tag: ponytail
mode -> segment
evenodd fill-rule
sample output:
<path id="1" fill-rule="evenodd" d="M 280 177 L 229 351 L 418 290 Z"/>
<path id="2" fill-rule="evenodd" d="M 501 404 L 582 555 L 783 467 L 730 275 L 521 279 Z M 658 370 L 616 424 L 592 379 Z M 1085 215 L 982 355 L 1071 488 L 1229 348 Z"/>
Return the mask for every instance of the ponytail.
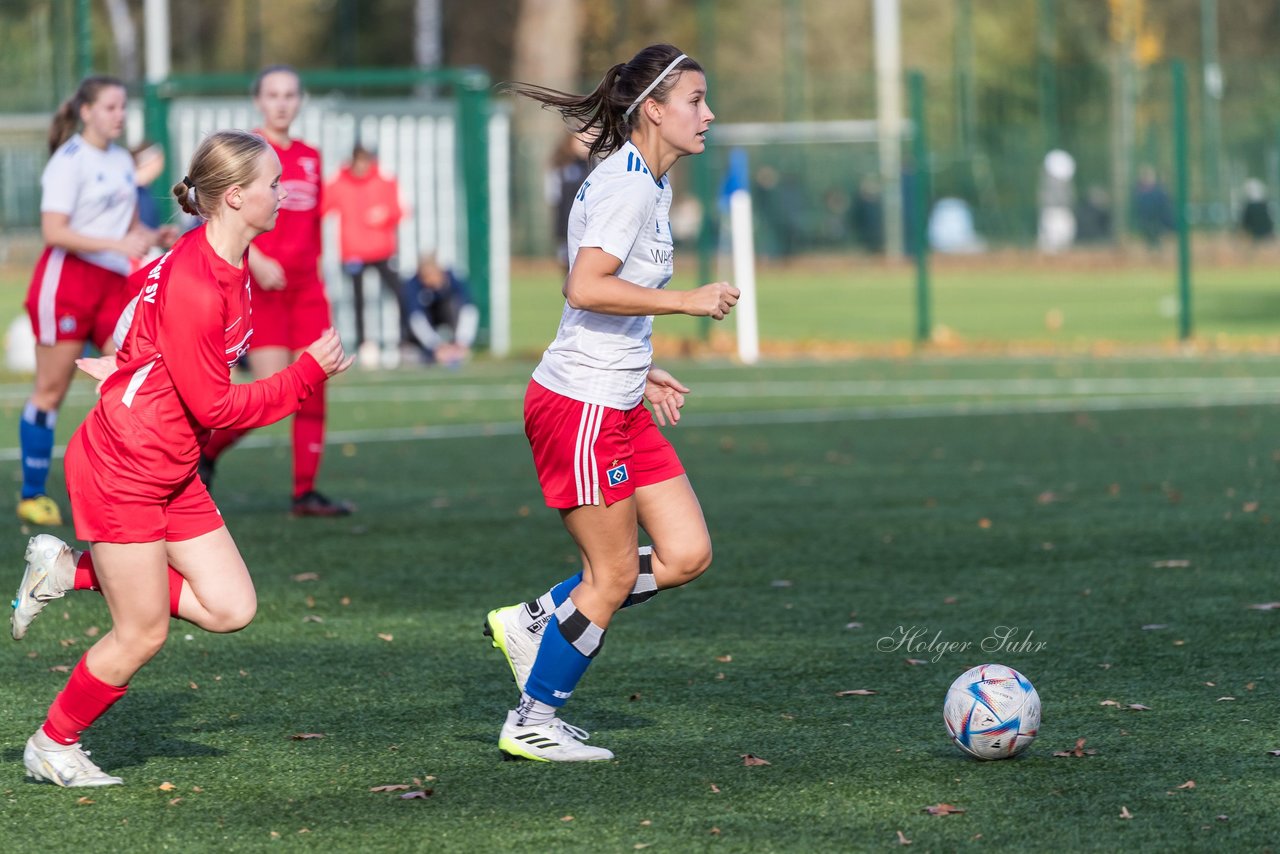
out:
<path id="1" fill-rule="evenodd" d="M 594 91 L 586 95 L 577 95 L 531 84 L 515 83 L 504 87 L 506 91 L 527 97 L 557 111 L 573 125 L 572 131 L 590 140 L 590 158 L 603 157 L 622 147 L 629 138 L 640 113 L 630 112 L 649 98 L 664 104 L 681 72 L 686 71 L 702 72 L 701 66 L 672 45 L 659 44 L 646 47 L 628 62 L 615 65 L 606 72 Z"/>

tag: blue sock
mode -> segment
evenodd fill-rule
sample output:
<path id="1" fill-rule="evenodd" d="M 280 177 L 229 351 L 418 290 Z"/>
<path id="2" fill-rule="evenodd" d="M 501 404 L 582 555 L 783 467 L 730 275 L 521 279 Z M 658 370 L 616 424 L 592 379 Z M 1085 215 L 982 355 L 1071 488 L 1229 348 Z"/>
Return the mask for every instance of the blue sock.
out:
<path id="1" fill-rule="evenodd" d="M 37 409 L 29 400 L 24 408 L 20 423 L 19 434 L 22 458 L 23 483 L 21 493 L 22 500 L 45 494 L 47 478 L 53 452 L 57 411 L 47 412 Z"/>
<path id="2" fill-rule="evenodd" d="M 547 623 L 539 650 L 525 687 L 525 693 L 534 699 L 554 707 L 563 706 L 570 697 L 591 661 L 603 645 L 605 631 L 590 621 L 569 599 L 556 609 L 554 616 Z"/>
<path id="3" fill-rule="evenodd" d="M 580 570 L 578 573 L 552 587 L 549 592 L 552 601 L 553 607 L 557 608 L 565 602 L 569 597 L 573 589 L 582 581 L 583 575 Z"/>

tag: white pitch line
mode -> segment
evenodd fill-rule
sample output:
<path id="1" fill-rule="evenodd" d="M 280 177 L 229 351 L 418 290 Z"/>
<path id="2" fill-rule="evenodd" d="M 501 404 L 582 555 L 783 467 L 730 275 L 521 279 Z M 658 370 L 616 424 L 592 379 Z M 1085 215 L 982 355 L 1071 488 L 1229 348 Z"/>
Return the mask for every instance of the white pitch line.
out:
<path id="1" fill-rule="evenodd" d="M 1062 414 L 1080 412 L 1115 412 L 1163 409 L 1196 409 L 1271 404 L 1247 395 L 1209 397 L 1132 399 L 1128 397 L 1103 397 L 1063 400 L 1001 401 L 979 401 L 869 408 L 814 409 L 688 414 L 681 418 L 680 429 L 756 426 L 787 424 L 858 422 L 954 417 Z M 522 422 L 489 422 L 485 423 L 402 428 L 332 431 L 326 435 L 326 445 L 333 445 L 514 436 L 525 432 Z M 290 436 L 251 435 L 238 442 L 236 447 L 248 449 L 287 446 L 292 441 Z M 20 459 L 20 448 L 1 448 L 0 461 L 11 462 Z M 65 445 L 54 448 L 54 458 L 62 457 Z"/>

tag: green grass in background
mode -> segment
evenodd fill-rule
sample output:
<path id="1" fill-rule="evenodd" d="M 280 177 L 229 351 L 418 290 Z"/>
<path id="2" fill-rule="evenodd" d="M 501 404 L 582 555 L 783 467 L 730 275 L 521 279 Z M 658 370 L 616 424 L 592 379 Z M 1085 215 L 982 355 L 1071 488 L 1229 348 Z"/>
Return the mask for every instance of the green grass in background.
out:
<path id="1" fill-rule="evenodd" d="M 54 605 L 0 661 L 0 783 L 6 851 L 84 850 L 571 851 L 837 851 L 899 849 L 899 831 L 920 850 L 1233 850 L 1262 848 L 1274 840 L 1278 636 L 1273 612 L 1248 607 L 1278 600 L 1274 573 L 1280 370 L 1265 359 L 911 359 L 832 364 L 800 362 L 749 369 L 711 362 L 672 365 L 695 390 L 673 439 L 701 496 L 717 551 L 706 577 L 620 616 L 566 715 L 619 757 L 587 768 L 499 762 L 495 735 L 515 693 L 504 664 L 479 634 L 484 611 L 535 594 L 576 568 L 576 552 L 553 512 L 542 506 L 518 418 L 528 364 L 474 364 L 462 370 L 347 375 L 332 387 L 332 447 L 321 486 L 360 503 L 359 515 L 335 522 L 287 518 L 288 432 L 276 427 L 223 460 L 215 493 L 259 586 L 260 616 L 244 633 L 216 637 L 174 622 L 169 644 L 86 741 L 98 761 L 127 780 L 123 788 L 73 792 L 23 782 L 19 750 L 66 676 L 49 668 L 73 663 L 108 618 L 100 599 L 82 592 Z M 963 669 L 987 659 L 1015 666 L 1034 682 L 1045 704 L 1041 736 L 1022 759 L 994 763 L 969 761 L 948 743 L 939 713 L 946 688 Z M 973 647 L 964 653 L 878 648 L 878 640 L 913 628 Z M 1003 625 L 1046 645 L 1034 653 L 979 649 Z M 25 534 L 14 525 L 0 540 L 16 584 Z M 432 792 L 414 801 L 369 788 L 390 783 Z M 81 383 L 62 424 L 74 424 L 90 395 Z M 11 424 L 24 386 L 0 386 Z M 1083 737 L 1096 756 L 1055 759 Z M 938 818 L 921 810 L 941 802 L 966 812 Z M 744 767 L 746 752 L 772 764 Z M 16 470 L 11 438 L 0 449 Z"/>

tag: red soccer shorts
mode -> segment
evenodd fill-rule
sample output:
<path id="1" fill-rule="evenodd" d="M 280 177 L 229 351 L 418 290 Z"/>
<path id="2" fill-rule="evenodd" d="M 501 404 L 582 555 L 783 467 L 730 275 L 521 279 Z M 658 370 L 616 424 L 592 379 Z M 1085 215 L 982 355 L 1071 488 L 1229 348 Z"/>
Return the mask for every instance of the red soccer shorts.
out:
<path id="1" fill-rule="evenodd" d="M 95 470 L 84 446 L 83 431 L 77 430 L 68 443 L 64 463 L 65 474 L 77 538 L 91 542 L 116 543 L 144 543 L 162 540 L 170 542 L 188 540 L 216 530 L 224 525 L 221 515 L 200 478 L 193 472 L 191 478 L 173 489 L 169 495 L 160 500 L 150 499 L 113 485 L 111 473 Z"/>
<path id="2" fill-rule="evenodd" d="M 25 305 L 38 343 L 49 346 L 59 341 L 91 341 L 100 348 L 109 340 L 126 301 L 126 276 L 88 262 L 60 248 L 46 247 L 35 267 Z"/>
<path id="3" fill-rule="evenodd" d="M 320 337 L 323 332 L 332 325 L 330 307 L 323 283 L 318 276 L 303 278 L 295 273 L 289 273 L 286 288 L 278 290 L 264 290 L 251 280 L 253 335 L 250 348 L 283 347 L 296 351 L 304 349 Z"/>
<path id="4" fill-rule="evenodd" d="M 660 483 L 685 473 L 674 449 L 658 428 L 649 410 L 641 403 L 627 411 L 577 401 L 549 390 L 531 380 L 524 399 L 525 428 L 547 506 L 563 509 L 600 503 L 602 497 L 606 506 L 632 496 L 638 488 Z"/>

